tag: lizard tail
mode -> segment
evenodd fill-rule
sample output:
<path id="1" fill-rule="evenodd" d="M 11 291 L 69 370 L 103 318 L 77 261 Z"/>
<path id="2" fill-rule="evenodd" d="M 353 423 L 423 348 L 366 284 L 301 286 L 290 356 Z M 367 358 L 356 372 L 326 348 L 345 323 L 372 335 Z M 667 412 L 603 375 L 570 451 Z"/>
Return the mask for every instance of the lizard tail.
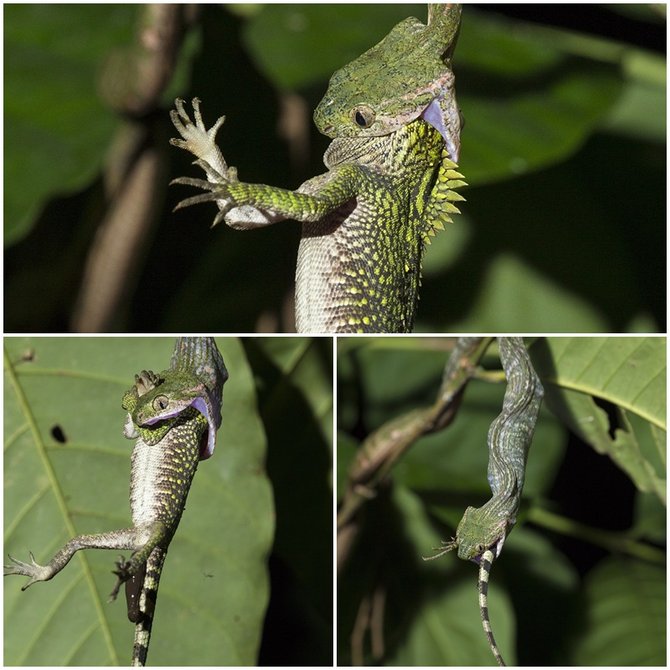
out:
<path id="1" fill-rule="evenodd" d="M 502 667 L 506 665 L 498 648 L 494 638 L 489 617 L 488 608 L 488 584 L 491 567 L 492 562 L 494 558 L 494 554 L 492 550 L 488 549 L 481 556 L 479 566 L 480 564 L 478 585 L 480 613 L 484 630 L 488 640 L 490 648 L 498 664 Z"/>
<path id="2" fill-rule="evenodd" d="M 166 553 L 162 547 L 154 547 L 146 563 L 146 570 L 139 598 L 139 609 L 140 615 L 136 621 L 135 634 L 131 666 L 144 666 L 147 658 L 159 582 Z"/>

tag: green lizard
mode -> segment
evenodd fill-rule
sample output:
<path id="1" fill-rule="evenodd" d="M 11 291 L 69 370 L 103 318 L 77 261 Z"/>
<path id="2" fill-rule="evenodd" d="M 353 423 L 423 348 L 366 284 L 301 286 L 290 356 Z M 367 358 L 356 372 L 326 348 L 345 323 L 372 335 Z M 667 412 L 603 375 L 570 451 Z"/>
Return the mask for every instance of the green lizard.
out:
<path id="1" fill-rule="evenodd" d="M 115 599 L 121 584 L 126 583 L 129 619 L 136 624 L 132 665 L 144 665 L 146 660 L 158 585 L 166 552 L 179 523 L 198 462 L 211 456 L 214 449 L 216 432 L 221 423 L 222 390 L 228 374 L 213 338 L 178 338 L 169 369 L 159 374 L 144 370 L 135 377 L 135 384 L 123 395 L 122 406 L 128 413 L 124 431 L 125 438 L 137 440 L 132 455 L 130 497 L 133 527 L 92 535 L 81 535 L 69 540 L 47 565 L 39 565 L 30 552 L 30 564 L 11 558 L 12 565 L 4 566 L 4 575 L 23 575 L 30 578 L 22 590 L 37 582 L 50 580 L 63 569 L 78 550 L 89 548 L 129 550 L 133 552 L 129 560 L 121 558 L 116 564 L 117 581 L 110 598 Z"/>
<path id="2" fill-rule="evenodd" d="M 465 183 L 457 168 L 461 125 L 451 61 L 460 22 L 460 5 L 430 5 L 428 26 L 411 17 L 398 24 L 381 42 L 332 76 L 327 92 L 313 115 L 318 129 L 333 140 L 323 158 L 328 172 L 307 181 L 295 191 L 238 181 L 236 169 L 228 166 L 214 140 L 225 118 L 221 116 L 209 131 L 203 123 L 198 99 L 193 99 L 193 122 L 179 99 L 170 116 L 182 139 L 172 139 L 171 143 L 194 154 L 208 181 L 183 177 L 172 182 L 202 188 L 206 192 L 182 201 L 176 208 L 214 200 L 220 209 L 213 226 L 223 220 L 236 229 L 258 228 L 291 218 L 303 224 L 296 271 L 296 327 L 299 332 L 411 332 L 417 307 L 423 247 L 430 237 L 459 211 L 453 203 L 464 199 L 454 191 Z"/>
<path id="3" fill-rule="evenodd" d="M 490 647 L 498 663 L 505 665 L 493 635 L 489 618 L 487 594 L 490 571 L 493 560 L 499 557 L 507 535 L 515 524 L 524 482 L 527 453 L 532 439 L 544 391 L 521 338 L 498 337 L 501 360 L 507 381 L 502 411 L 490 426 L 488 437 L 489 452 L 488 479 L 493 494 L 490 500 L 479 508 L 468 507 L 457 528 L 455 539 L 445 543 L 441 551 L 432 558 L 436 558 L 456 548 L 459 558 L 479 563 L 478 583 L 480 614 Z"/>

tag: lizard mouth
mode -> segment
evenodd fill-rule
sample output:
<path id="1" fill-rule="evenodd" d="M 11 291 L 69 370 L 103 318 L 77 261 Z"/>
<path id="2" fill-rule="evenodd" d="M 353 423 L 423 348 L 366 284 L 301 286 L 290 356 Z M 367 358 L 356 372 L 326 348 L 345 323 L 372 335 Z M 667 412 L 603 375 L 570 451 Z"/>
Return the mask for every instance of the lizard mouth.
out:
<path id="1" fill-rule="evenodd" d="M 460 122 L 455 130 L 451 126 L 453 122 L 449 117 L 445 115 L 440 105 L 440 98 L 435 98 L 423 111 L 420 116 L 440 133 L 444 140 L 445 146 L 450 158 L 454 163 L 458 163 L 460 151 Z"/>
<path id="2" fill-rule="evenodd" d="M 204 460 L 210 457 L 213 453 L 215 447 L 216 425 L 213 420 L 206 402 L 200 396 L 192 399 L 190 403 L 182 405 L 155 416 L 144 419 L 140 416 L 136 417 L 136 422 L 138 425 L 152 429 L 157 428 L 166 421 L 179 415 L 190 406 L 203 415 L 207 419 L 208 425 L 208 429 L 205 434 L 206 440 L 201 448 L 200 459 Z"/>

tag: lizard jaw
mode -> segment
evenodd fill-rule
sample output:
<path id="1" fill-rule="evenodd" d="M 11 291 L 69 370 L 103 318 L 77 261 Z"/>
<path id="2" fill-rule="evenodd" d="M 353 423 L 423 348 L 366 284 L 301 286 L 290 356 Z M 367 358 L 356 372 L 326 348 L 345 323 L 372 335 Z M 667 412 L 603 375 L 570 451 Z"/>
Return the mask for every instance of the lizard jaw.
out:
<path id="1" fill-rule="evenodd" d="M 446 98 L 438 97 L 431 102 L 421 114 L 422 118 L 431 125 L 441 134 L 445 142 L 446 149 L 451 159 L 454 163 L 458 163 L 460 151 L 460 118 L 457 110 L 451 109 L 452 105 L 448 102 Z"/>

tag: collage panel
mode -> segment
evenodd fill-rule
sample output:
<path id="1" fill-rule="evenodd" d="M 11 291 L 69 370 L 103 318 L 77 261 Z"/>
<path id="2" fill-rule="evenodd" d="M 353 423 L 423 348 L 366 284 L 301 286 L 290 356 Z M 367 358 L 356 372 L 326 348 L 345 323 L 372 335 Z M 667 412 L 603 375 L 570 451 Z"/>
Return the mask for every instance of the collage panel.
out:
<path id="1" fill-rule="evenodd" d="M 167 666 L 332 665 L 332 343 L 330 338 L 136 337 L 5 337 L 4 420 L 4 524 L 5 530 L 4 663 L 8 665 L 129 665 Z"/>
<path id="2" fill-rule="evenodd" d="M 43 4 L 4 5 L 5 153 L 3 315 L 4 371 L 4 666 L 108 665 L 309 667 L 526 665 L 599 666 L 666 665 L 667 37 L 666 9 L 659 5 L 285 4 Z"/>
<path id="3" fill-rule="evenodd" d="M 249 333 L 254 332 L 599 333 L 666 332 L 666 28 L 664 11 L 654 5 L 538 5 L 380 4 L 156 5 L 112 3 L 50 5 L 4 5 L 7 54 L 5 89 L 7 99 L 4 308 L 5 332 Z"/>
<path id="4" fill-rule="evenodd" d="M 337 557 L 338 665 L 469 666 L 502 664 L 539 666 L 664 665 L 666 649 L 666 337 L 436 337 L 338 339 Z"/>

